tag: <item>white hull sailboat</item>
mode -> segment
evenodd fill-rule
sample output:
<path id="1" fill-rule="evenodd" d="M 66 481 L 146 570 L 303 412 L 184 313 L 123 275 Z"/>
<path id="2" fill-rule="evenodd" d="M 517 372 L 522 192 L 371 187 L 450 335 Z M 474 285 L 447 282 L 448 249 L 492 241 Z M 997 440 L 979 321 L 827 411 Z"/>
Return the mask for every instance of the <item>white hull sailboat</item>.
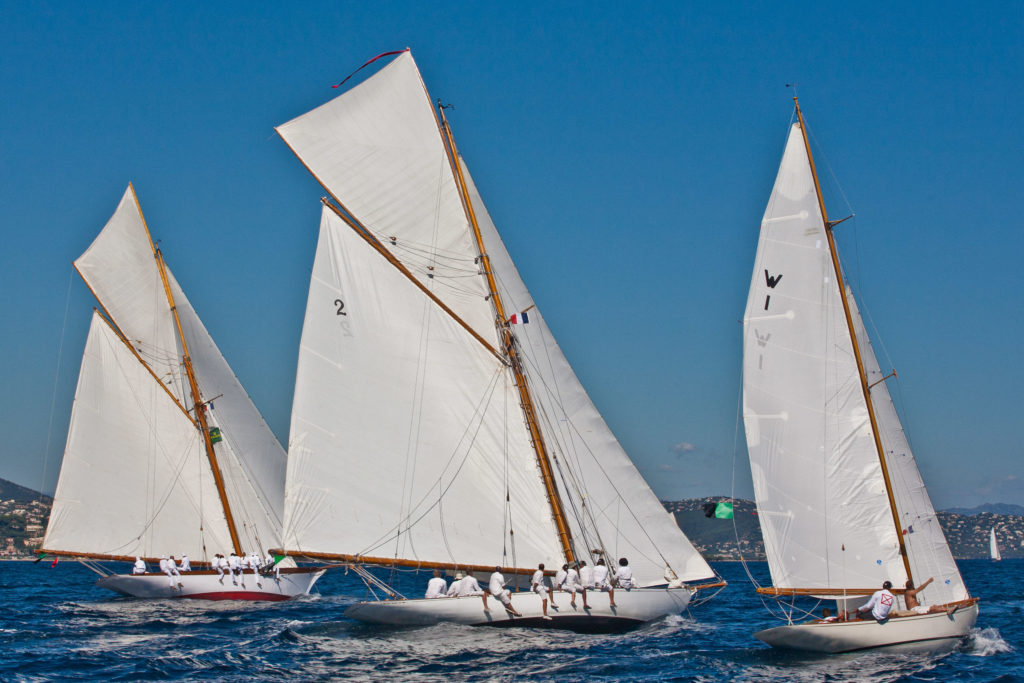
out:
<path id="1" fill-rule="evenodd" d="M 95 585 L 129 597 L 159 599 L 173 599 L 182 598 L 212 600 L 278 601 L 309 593 L 313 585 L 327 570 L 294 567 L 280 569 L 278 578 L 271 572 L 257 577 L 248 571 L 240 577 L 233 577 L 229 574 L 224 575 L 212 570 L 190 571 L 171 578 L 162 573 L 150 573 L 139 575 L 125 575 L 115 574 L 99 579 Z"/>
<path id="2" fill-rule="evenodd" d="M 570 594 L 555 593 L 557 607 L 548 606 L 548 616 L 545 620 L 540 595 L 529 591 L 512 594 L 512 607 L 522 616 L 515 616 L 497 600 L 489 597 L 486 609 L 479 595 L 448 598 L 362 602 L 347 609 L 344 615 L 358 620 L 395 626 L 428 625 L 443 621 L 475 626 L 521 626 L 562 629 L 591 633 L 617 632 L 629 629 L 669 614 L 679 614 L 685 611 L 691 599 L 692 591 L 680 588 L 617 590 L 615 594 L 616 605 L 612 607 L 607 593 L 592 591 L 588 593 L 588 608 L 584 608 L 580 594 L 576 596 L 575 606 L 570 603 Z"/>
<path id="3" fill-rule="evenodd" d="M 684 611 L 694 589 L 724 586 L 642 478 L 593 405 L 558 346 L 511 259 L 456 148 L 443 107 L 434 107 L 411 54 L 406 49 L 371 77 L 327 103 L 277 128 L 280 135 L 329 193 L 324 205 L 300 348 L 289 448 L 284 545 L 287 554 L 356 565 L 372 590 L 382 588 L 366 567 L 437 569 L 448 573 L 473 572 L 485 584 L 497 566 L 508 579 L 528 579 L 541 563 L 548 578 L 565 564 L 603 560 L 613 572 L 626 557 L 638 591 L 626 593 L 618 611 L 607 610 L 607 596 L 593 591 L 592 610 L 570 612 L 562 593 L 545 621 L 535 594 L 513 593 L 512 603 L 530 616 L 511 620 L 496 599 L 486 613 L 478 599 L 387 600 L 359 603 L 346 613 L 357 620 L 388 624 L 420 624 L 451 620 L 467 624 L 526 625 L 612 629 Z"/>
<path id="4" fill-rule="evenodd" d="M 841 653 L 878 648 L 897 648 L 911 650 L 941 648 L 956 644 L 968 633 L 975 623 L 978 615 L 978 605 L 974 601 L 950 614 L 938 613 L 891 618 L 883 622 L 878 622 L 872 619 L 841 622 L 827 622 L 781 626 L 754 633 L 758 639 L 774 647 L 816 652 Z"/>
<path id="5" fill-rule="evenodd" d="M 777 599 L 788 624 L 754 634 L 773 647 L 829 652 L 952 640 L 965 636 L 977 619 L 978 607 L 967 591 L 937 518 L 885 383 L 896 373 L 882 374 L 852 292 L 846 285 L 832 231 L 841 221 L 828 220 L 807 139 L 798 104 L 779 171 L 762 223 L 744 321 L 743 414 L 756 499 L 773 587 L 758 588 L 759 593 Z M 861 607 L 888 580 L 895 588 L 893 616 L 881 622 L 816 620 L 812 610 L 826 602 L 839 614 Z M 908 610 L 902 594 L 915 585 L 921 614 Z"/>
<path id="6" fill-rule="evenodd" d="M 163 558 L 188 556 L 194 568 L 207 569 L 216 554 L 259 554 L 280 543 L 286 455 L 225 361 L 151 239 L 132 187 L 128 186 L 112 218 L 74 266 L 100 303 L 93 315 L 80 372 L 59 479 L 41 553 L 81 559 L 102 577 L 97 584 L 121 594 L 137 597 L 184 597 L 218 599 L 274 599 L 307 593 L 323 570 L 314 567 L 284 569 L 286 578 L 243 590 L 222 586 L 206 571 L 187 572 L 173 581 L 165 574 L 115 575 L 101 561 L 159 563 Z"/>

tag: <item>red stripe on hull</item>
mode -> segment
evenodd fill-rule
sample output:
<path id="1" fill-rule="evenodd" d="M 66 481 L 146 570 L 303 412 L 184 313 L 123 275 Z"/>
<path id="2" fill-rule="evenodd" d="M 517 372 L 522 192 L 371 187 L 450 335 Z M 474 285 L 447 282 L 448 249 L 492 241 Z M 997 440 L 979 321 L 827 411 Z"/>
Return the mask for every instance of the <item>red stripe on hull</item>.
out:
<path id="1" fill-rule="evenodd" d="M 183 599 L 222 600 L 266 601 L 281 601 L 288 600 L 291 596 L 281 594 L 277 594 L 258 592 L 225 591 L 223 592 L 214 592 L 190 594 L 178 596 Z"/>

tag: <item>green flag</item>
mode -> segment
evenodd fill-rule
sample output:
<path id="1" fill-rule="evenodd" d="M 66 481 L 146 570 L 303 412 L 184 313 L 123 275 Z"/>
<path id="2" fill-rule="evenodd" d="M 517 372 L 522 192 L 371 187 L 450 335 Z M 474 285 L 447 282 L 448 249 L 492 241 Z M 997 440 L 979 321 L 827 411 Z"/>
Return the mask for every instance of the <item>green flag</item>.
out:
<path id="1" fill-rule="evenodd" d="M 716 507 L 714 517 L 720 519 L 733 519 L 734 515 L 732 502 L 719 502 Z"/>

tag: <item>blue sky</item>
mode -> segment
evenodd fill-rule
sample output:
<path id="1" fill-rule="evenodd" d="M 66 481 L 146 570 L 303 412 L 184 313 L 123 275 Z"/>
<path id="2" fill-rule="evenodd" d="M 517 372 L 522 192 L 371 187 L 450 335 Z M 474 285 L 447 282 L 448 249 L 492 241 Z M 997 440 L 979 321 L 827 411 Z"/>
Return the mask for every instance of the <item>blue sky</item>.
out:
<path id="1" fill-rule="evenodd" d="M 318 223 L 321 190 L 272 129 L 337 94 L 330 86 L 377 53 L 410 46 L 433 95 L 455 105 L 450 115 L 458 143 L 525 279 L 594 401 L 659 495 L 668 498 L 730 493 L 736 451 L 736 494 L 752 492 L 736 412 L 740 388 L 740 324 L 760 221 L 792 114 L 790 82 L 797 85 L 833 216 L 857 214 L 838 230 L 846 267 L 900 379 L 893 391 L 937 507 L 1001 501 L 1024 504 L 1024 454 L 1018 438 L 1024 379 L 1018 348 L 1024 332 L 1019 262 L 1024 252 L 1019 196 L 1023 175 L 1024 6 L 1014 3 L 833 3 L 545 2 L 493 3 L 331 2 L 279 3 L 20 3 L 0 1 L 0 292 L 8 309 L 2 324 L 0 477 L 53 491 L 93 300 L 70 266 L 108 219 L 129 181 L 134 183 L 152 234 L 226 357 L 283 443 L 286 439 L 299 336 Z"/>

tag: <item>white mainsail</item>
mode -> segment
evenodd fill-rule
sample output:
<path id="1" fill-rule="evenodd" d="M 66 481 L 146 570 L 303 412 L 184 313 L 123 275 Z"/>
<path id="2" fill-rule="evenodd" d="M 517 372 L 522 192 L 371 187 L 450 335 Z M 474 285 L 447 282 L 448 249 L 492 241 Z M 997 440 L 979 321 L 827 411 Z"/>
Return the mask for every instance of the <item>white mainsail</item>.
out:
<path id="1" fill-rule="evenodd" d="M 693 581 L 716 576 L 651 491 L 593 406 L 533 303 L 469 177 L 465 206 L 454 165 L 415 62 L 407 51 L 360 85 L 276 130 L 357 226 L 353 227 L 325 208 L 303 331 L 293 412 L 286 494 L 286 548 L 315 555 L 355 555 L 436 564 L 558 567 L 565 558 L 513 375 L 500 351 L 506 322 L 497 320 L 468 211 L 474 212 L 507 315 L 527 309 L 530 323 L 513 330 L 554 472 L 577 557 L 588 558 L 595 548 L 613 557 L 627 556 L 639 585 L 664 585 L 670 577 Z M 380 253 L 386 251 L 439 301 L 432 300 Z"/>
<path id="2" fill-rule="evenodd" d="M 934 575 L 936 588 L 929 588 L 928 601 L 945 603 L 968 596 L 936 517 L 874 355 L 852 294 L 846 293 L 855 340 L 844 313 L 841 279 L 831 252 L 803 133 L 797 122 L 791 128 L 779 171 L 762 223 L 744 323 L 743 412 L 756 499 L 773 585 L 785 589 L 874 589 L 887 579 L 900 588 L 908 577 L 899 542 L 902 535 L 913 579 L 920 581 Z M 889 478 L 887 487 L 855 355 L 855 343 L 863 362 Z"/>
<path id="3" fill-rule="evenodd" d="M 1001 560 L 1001 554 L 998 545 L 994 526 L 992 527 L 990 533 L 990 553 L 991 559 L 996 561 Z"/>
<path id="4" fill-rule="evenodd" d="M 168 268 L 166 288 L 133 188 L 129 186 L 112 218 L 75 265 L 111 319 L 94 318 L 80 376 L 66 450 L 44 545 L 46 550 L 97 556 L 153 556 L 184 553 L 199 561 L 235 549 L 203 435 L 196 422 L 193 396 L 185 372 L 184 351 L 167 293 L 172 294 L 209 425 L 220 430 L 222 441 L 213 445 L 242 552 L 257 551 L 280 544 L 286 455 L 241 387 Z"/>

